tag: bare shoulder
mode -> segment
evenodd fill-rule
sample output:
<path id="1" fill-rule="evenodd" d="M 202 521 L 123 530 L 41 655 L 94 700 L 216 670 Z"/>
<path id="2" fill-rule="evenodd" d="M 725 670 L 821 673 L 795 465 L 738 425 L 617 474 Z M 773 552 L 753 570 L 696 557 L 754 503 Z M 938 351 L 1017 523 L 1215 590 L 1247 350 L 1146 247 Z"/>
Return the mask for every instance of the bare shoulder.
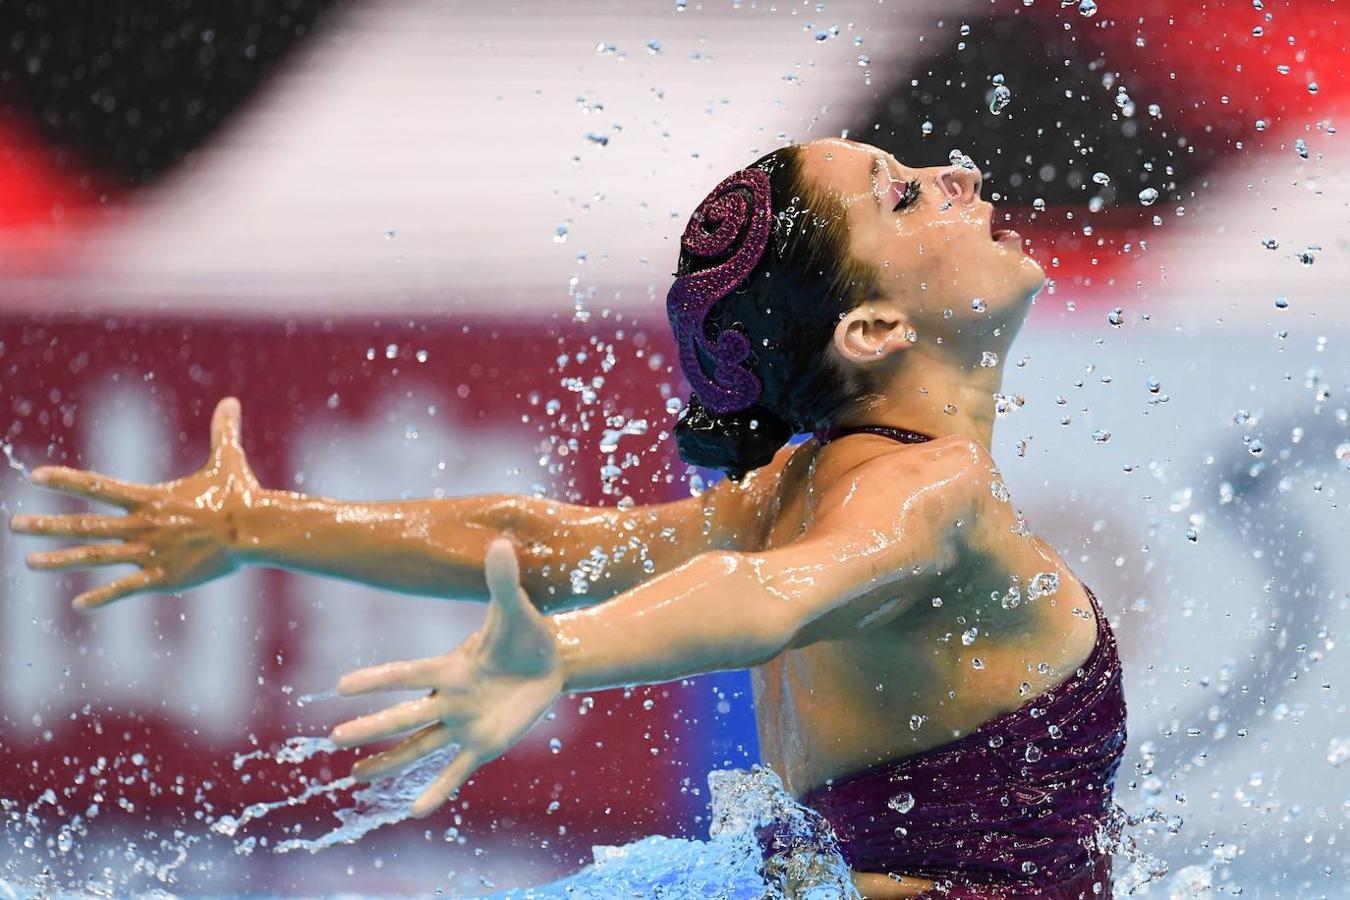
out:
<path id="1" fill-rule="evenodd" d="M 908 504 L 940 505 L 955 513 L 959 510 L 972 511 L 971 502 L 989 490 L 990 483 L 998 477 L 997 468 L 987 450 L 977 442 L 960 436 L 947 436 L 917 445 L 897 445 L 893 451 L 878 454 L 842 474 L 822 494 L 818 514 L 825 514 L 837 507 L 848 505 L 860 496 Z"/>
<path id="2" fill-rule="evenodd" d="M 909 445 L 871 458 L 842 475 L 822 493 L 817 511 L 817 521 L 852 522 L 858 527 L 876 527 L 888 520 L 902 527 L 904 522 L 923 521 L 925 532 L 938 538 L 945 533 L 956 541 L 952 552 L 975 559 L 999 559 L 1016 568 L 1034 564 L 1044 568 L 1049 561 L 1058 560 L 1054 568 L 1068 575 L 1068 568 L 1046 541 L 1034 534 L 1018 507 L 990 450 L 976 440 L 950 435 L 919 445 Z"/>
<path id="3" fill-rule="evenodd" d="M 1036 533 L 1021 511 L 997 464 L 987 448 L 974 441 L 970 441 L 961 449 L 968 462 L 963 464 L 967 491 L 972 501 L 972 516 L 965 530 L 968 547 L 984 560 L 998 560 L 1002 566 L 1027 580 L 1035 573 L 1055 574 L 1060 584 L 1066 585 L 1065 595 L 1081 600 L 1084 591 L 1080 581 L 1067 562 L 1045 537 Z"/>
<path id="4" fill-rule="evenodd" d="M 712 531 L 712 545 L 725 549 L 757 549 L 762 543 L 762 532 L 772 524 L 772 508 L 778 503 L 785 482 L 807 470 L 811 454 L 804 443 L 782 447 L 769 463 L 751 471 L 738 482 L 725 478 L 704 493 L 702 501 L 703 513 Z"/>

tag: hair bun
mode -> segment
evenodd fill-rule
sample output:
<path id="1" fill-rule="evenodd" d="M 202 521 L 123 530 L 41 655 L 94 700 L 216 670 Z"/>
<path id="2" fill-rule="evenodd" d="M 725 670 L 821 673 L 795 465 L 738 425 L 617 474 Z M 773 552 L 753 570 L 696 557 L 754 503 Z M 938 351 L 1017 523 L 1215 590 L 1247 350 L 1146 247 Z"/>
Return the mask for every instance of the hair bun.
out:
<path id="1" fill-rule="evenodd" d="M 764 407 L 757 405 L 735 413 L 713 414 L 695 398 L 691 397 L 675 426 L 674 433 L 680 457 L 687 463 L 724 472 L 733 480 L 738 481 L 749 471 L 769 463 L 775 454 L 793 435 L 793 428 L 781 417 Z"/>

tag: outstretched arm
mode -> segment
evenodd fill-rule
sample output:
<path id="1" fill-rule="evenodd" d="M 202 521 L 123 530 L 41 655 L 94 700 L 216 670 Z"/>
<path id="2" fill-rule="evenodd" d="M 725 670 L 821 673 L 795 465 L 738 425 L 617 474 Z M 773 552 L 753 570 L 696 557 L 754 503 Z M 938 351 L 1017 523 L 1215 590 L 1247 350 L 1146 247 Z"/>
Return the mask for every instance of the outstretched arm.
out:
<path id="1" fill-rule="evenodd" d="M 901 582 L 916 575 L 945 571 L 959 559 L 960 522 L 967 517 L 978 495 L 972 488 L 980 476 L 966 465 L 949 466 L 950 475 L 919 486 L 898 481 L 893 460 L 883 457 L 866 464 L 824 494 L 811 527 L 797 542 L 767 552 L 747 553 L 728 551 L 707 553 L 604 604 L 553 616 L 566 691 L 668 681 L 697 673 L 749 667 L 763 663 L 788 648 L 847 637 L 896 618 L 905 611 Z"/>
<path id="2" fill-rule="evenodd" d="M 490 537 L 506 532 L 521 544 L 522 580 L 541 609 L 552 610 L 608 597 L 705 550 L 732 546 L 747 532 L 738 526 L 760 491 L 753 477 L 740 485 L 724 482 L 696 498 L 623 510 L 588 507 L 529 497 L 505 495 L 365 503 L 341 501 L 261 488 L 241 448 L 239 401 L 227 397 L 217 405 L 212 421 L 211 453 L 204 467 L 184 478 L 155 485 L 132 484 L 96 473 L 61 467 L 41 467 L 31 474 L 34 484 L 122 507 L 126 515 L 15 516 L 9 525 L 16 532 L 103 542 L 28 555 L 30 568 L 57 570 L 130 563 L 141 569 L 76 597 L 75 608 L 87 611 L 136 593 L 180 591 L 222 576 L 245 564 L 276 566 L 339 577 L 405 593 L 484 600 L 483 561 Z"/>
<path id="3" fill-rule="evenodd" d="M 332 575 L 407 593 L 475 600 L 488 600 L 483 563 L 490 540 L 507 533 L 517 542 L 521 582 L 540 610 L 551 611 L 604 599 L 674 567 L 706 549 L 734 546 L 740 532 L 734 525 L 751 499 L 748 488 L 724 481 L 700 496 L 673 502 L 622 509 L 589 507 L 540 498 L 501 494 L 468 497 L 361 503 L 267 490 L 240 518 L 238 553 L 245 561 Z"/>
<path id="4" fill-rule="evenodd" d="M 396 746 L 360 762 L 356 774 L 364 779 L 386 775 L 451 742 L 461 750 L 413 806 L 419 817 L 433 811 L 479 767 L 512 746 L 562 693 L 622 685 L 662 682 L 693 674 L 758 665 L 790 647 L 841 638 L 881 624 L 903 613 L 901 582 L 917 574 L 944 571 L 960 558 L 960 524 L 977 503 L 979 475 L 969 464 L 946 465 L 949 473 L 921 485 L 907 484 L 893 463 L 881 457 L 862 466 L 823 497 L 813 527 L 795 544 L 759 554 L 724 551 L 704 554 L 595 608 L 544 616 L 533 607 L 520 586 L 509 544 L 500 540 L 490 546 L 486 577 L 493 597 L 485 625 L 445 656 L 379 665 L 348 674 L 338 684 L 344 695 L 390 690 L 431 689 L 430 694 L 339 725 L 331 736 L 340 746 L 357 746 L 415 731 Z"/>

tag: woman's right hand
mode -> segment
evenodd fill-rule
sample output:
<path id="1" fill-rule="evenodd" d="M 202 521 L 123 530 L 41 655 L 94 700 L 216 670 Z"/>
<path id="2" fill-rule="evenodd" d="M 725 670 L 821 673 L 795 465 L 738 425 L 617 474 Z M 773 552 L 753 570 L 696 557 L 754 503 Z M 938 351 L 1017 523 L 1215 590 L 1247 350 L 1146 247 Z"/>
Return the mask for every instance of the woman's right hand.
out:
<path id="1" fill-rule="evenodd" d="M 121 564 L 136 564 L 140 570 L 78 595 L 72 603 L 77 610 L 90 611 L 127 596 L 143 592 L 172 592 L 190 588 L 233 571 L 240 564 L 236 552 L 240 514 L 253 506 L 262 490 L 246 459 L 240 441 L 240 403 L 230 396 L 218 403 L 211 424 L 211 451 L 205 464 L 188 477 L 152 485 L 139 485 L 84 470 L 45 466 L 33 470 L 29 481 L 40 486 L 119 506 L 127 511 L 126 515 L 79 514 L 42 516 L 22 515 L 12 517 L 9 527 L 18 533 L 96 540 L 100 543 L 29 554 L 26 561 L 30 569 L 57 570 Z"/>

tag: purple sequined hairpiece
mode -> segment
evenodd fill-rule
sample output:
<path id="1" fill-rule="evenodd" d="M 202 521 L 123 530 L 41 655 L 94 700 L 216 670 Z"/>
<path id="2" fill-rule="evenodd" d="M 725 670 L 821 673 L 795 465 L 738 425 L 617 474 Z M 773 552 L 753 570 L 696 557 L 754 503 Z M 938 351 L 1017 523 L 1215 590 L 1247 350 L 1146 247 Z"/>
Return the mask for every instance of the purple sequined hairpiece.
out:
<path id="1" fill-rule="evenodd" d="M 741 284 L 762 258 L 768 243 L 772 215 L 770 181 L 763 169 L 747 168 L 728 176 L 701 203 L 691 217 L 680 241 L 683 249 L 696 257 L 711 258 L 731 252 L 730 256 L 715 266 L 677 278 L 667 296 L 668 315 L 676 337 L 681 367 L 698 401 L 711 412 L 721 414 L 737 412 L 754 405 L 762 392 L 762 382 L 744 365 L 751 349 L 747 337 L 736 330 L 724 330 L 710 343 L 703 324 L 712 306 Z M 713 360 L 712 377 L 705 374 L 700 358 L 700 349 Z"/>

